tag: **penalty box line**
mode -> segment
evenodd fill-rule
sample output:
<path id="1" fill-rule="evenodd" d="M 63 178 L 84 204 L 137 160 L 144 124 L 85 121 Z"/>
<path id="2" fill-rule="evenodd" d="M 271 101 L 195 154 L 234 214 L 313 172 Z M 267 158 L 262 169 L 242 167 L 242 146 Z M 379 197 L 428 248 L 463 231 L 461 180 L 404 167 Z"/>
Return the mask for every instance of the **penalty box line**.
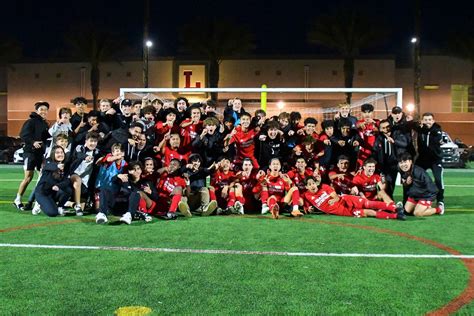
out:
<path id="1" fill-rule="evenodd" d="M 46 249 L 86 250 L 101 250 L 112 251 L 135 252 L 150 252 L 173 253 L 206 254 L 248 255 L 278 256 L 301 257 L 347 257 L 370 258 L 397 258 L 404 259 L 408 258 L 413 259 L 474 259 L 474 255 L 447 255 L 419 254 L 376 254 L 354 253 L 327 253 L 323 252 L 319 253 L 315 252 L 289 252 L 267 251 L 226 250 L 216 249 L 197 249 L 175 248 L 157 248 L 135 247 L 101 246 L 60 245 L 25 244 L 0 243 L 0 248 L 23 248 Z"/>

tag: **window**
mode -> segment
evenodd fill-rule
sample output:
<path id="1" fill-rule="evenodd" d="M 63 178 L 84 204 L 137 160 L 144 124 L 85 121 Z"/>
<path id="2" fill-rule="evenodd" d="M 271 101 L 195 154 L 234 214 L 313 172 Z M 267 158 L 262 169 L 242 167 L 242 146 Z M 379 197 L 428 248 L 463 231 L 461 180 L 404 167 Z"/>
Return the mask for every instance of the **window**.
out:
<path id="1" fill-rule="evenodd" d="M 255 73 L 256 76 L 260 76 L 261 75 L 261 71 L 260 70 L 256 70 Z"/>
<path id="2" fill-rule="evenodd" d="M 35 73 L 34 76 L 35 79 L 39 79 L 40 75 L 39 73 Z"/>
<path id="3" fill-rule="evenodd" d="M 277 70 L 276 73 L 277 76 L 281 76 L 282 75 L 282 71 L 281 70 Z"/>
<path id="4" fill-rule="evenodd" d="M 126 77 L 131 77 L 131 72 L 127 72 L 126 75 Z"/>
<path id="5" fill-rule="evenodd" d="M 338 73 L 337 70 L 332 70 L 332 74 L 333 76 L 337 76 Z"/>
<path id="6" fill-rule="evenodd" d="M 452 112 L 463 113 L 474 112 L 474 96 L 472 86 L 466 85 L 451 85 Z"/>
<path id="7" fill-rule="evenodd" d="M 364 71 L 363 70 L 359 70 L 358 72 L 358 76 L 363 76 L 364 75 Z"/>

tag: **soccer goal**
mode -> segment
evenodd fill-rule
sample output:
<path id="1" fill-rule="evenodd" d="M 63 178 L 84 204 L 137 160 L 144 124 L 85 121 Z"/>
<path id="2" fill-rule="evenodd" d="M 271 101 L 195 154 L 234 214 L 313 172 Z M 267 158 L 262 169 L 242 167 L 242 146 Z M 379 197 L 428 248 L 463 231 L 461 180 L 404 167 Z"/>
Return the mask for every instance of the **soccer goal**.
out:
<path id="1" fill-rule="evenodd" d="M 210 98 L 210 92 L 218 92 L 218 112 L 222 112 L 229 99 L 237 98 L 241 99 L 245 110 L 253 115 L 256 110 L 262 108 L 267 112 L 267 116 L 277 115 L 284 111 L 288 112 L 297 111 L 304 117 L 312 116 L 319 120 L 332 118 L 338 110 L 338 105 L 345 102 L 347 93 L 352 93 L 351 106 L 352 114 L 359 117 L 361 104 L 370 103 L 375 107 L 375 118 L 385 118 L 394 106 L 402 107 L 402 99 L 403 95 L 402 88 L 268 88 L 264 86 L 259 88 L 120 88 L 120 98 L 140 99 L 147 95 L 149 100 L 156 98 L 160 99 L 165 103 L 172 103 L 176 97 L 186 97 L 190 103 L 202 102 Z"/>

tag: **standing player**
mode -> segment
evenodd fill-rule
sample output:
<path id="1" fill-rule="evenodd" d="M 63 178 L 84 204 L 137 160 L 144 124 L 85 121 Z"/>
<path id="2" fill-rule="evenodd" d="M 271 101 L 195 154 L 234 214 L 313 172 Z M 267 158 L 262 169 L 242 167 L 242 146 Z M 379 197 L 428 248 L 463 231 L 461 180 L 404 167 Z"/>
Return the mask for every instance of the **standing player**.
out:
<path id="1" fill-rule="evenodd" d="M 362 139 L 358 153 L 357 166 L 358 167 L 362 166 L 365 160 L 371 156 L 376 137 L 378 132 L 378 128 L 379 122 L 373 118 L 374 114 L 374 109 L 373 105 L 369 104 L 364 104 L 361 106 L 362 116 L 363 118 L 357 122 L 357 126 L 361 139 Z"/>
<path id="2" fill-rule="evenodd" d="M 313 212 L 317 209 L 327 214 L 342 216 L 361 217 L 375 217 L 381 219 L 393 219 L 406 220 L 402 207 L 398 208 L 392 203 L 388 203 L 377 201 L 371 201 L 361 197 L 349 195 L 338 196 L 333 188 L 327 185 L 323 184 L 318 188 L 318 181 L 313 177 L 308 177 L 306 180 L 306 186 L 307 190 L 303 197 L 306 212 Z"/>
<path id="3" fill-rule="evenodd" d="M 17 209 L 23 210 L 24 206 L 21 201 L 23 195 L 33 178 L 35 169 L 40 171 L 42 164 L 46 146 L 46 142 L 49 136 L 48 129 L 48 124 L 46 121 L 47 115 L 49 108 L 49 103 L 42 101 L 35 103 L 35 112 L 30 113 L 30 118 L 24 124 L 20 132 L 20 137 L 25 144 L 24 147 L 24 177 L 18 189 L 14 204 Z"/>
<path id="4" fill-rule="evenodd" d="M 244 158 L 250 158 L 255 169 L 260 167 L 254 154 L 255 150 L 255 143 L 254 139 L 258 134 L 258 128 L 254 129 L 249 128 L 251 120 L 251 115 L 245 112 L 240 115 L 240 126 L 236 126 L 233 131 L 228 135 L 230 135 L 225 142 L 225 147 L 234 143 L 236 150 L 236 155 L 234 160 L 234 164 L 240 166 Z"/>

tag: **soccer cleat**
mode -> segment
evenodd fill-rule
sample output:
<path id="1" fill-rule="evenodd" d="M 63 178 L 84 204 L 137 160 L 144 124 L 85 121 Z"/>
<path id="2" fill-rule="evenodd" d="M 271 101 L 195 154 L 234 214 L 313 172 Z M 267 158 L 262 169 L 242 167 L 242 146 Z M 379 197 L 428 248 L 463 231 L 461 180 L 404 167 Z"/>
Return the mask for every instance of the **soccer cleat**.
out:
<path id="1" fill-rule="evenodd" d="M 397 207 L 397 220 L 401 220 L 404 221 L 406 220 L 406 217 L 404 209 L 405 208 L 401 208 Z"/>
<path id="2" fill-rule="evenodd" d="M 243 215 L 244 213 L 244 208 L 241 202 L 240 201 L 236 201 L 234 205 L 234 208 L 238 213 L 239 214 Z"/>
<path id="3" fill-rule="evenodd" d="M 98 214 L 97 212 L 96 219 L 96 223 L 99 224 L 104 224 L 108 222 L 107 216 L 104 213 L 100 212 Z"/>
<path id="4" fill-rule="evenodd" d="M 24 209 L 24 205 L 20 202 L 22 201 L 16 200 L 13 203 L 13 204 L 18 210 L 23 211 Z"/>
<path id="5" fill-rule="evenodd" d="M 41 213 L 41 208 L 38 202 L 35 202 L 31 212 L 32 212 L 32 215 L 37 215 Z"/>
<path id="6" fill-rule="evenodd" d="M 172 212 L 168 212 L 166 215 L 162 216 L 163 219 L 168 220 L 175 220 L 177 219 L 177 215 L 176 214 Z"/>
<path id="7" fill-rule="evenodd" d="M 189 208 L 188 204 L 186 202 L 180 201 L 178 205 L 178 210 L 179 208 L 180 213 L 186 217 L 192 217 L 192 215 Z"/>
<path id="8" fill-rule="evenodd" d="M 80 204 L 76 204 L 74 207 L 74 209 L 77 217 L 78 216 L 83 216 L 83 212 L 81 207 Z"/>
<path id="9" fill-rule="evenodd" d="M 130 225 L 132 221 L 132 217 L 130 212 L 126 212 L 120 219 L 120 222 L 126 223 L 126 224 Z"/>
<path id="10" fill-rule="evenodd" d="M 262 208 L 261 213 L 263 215 L 268 213 L 270 209 L 269 208 L 267 204 L 262 204 Z"/>
<path id="11" fill-rule="evenodd" d="M 444 202 L 438 202 L 439 215 L 444 215 L 445 211 L 445 207 Z"/>
<path id="12" fill-rule="evenodd" d="M 303 213 L 298 210 L 295 210 L 291 211 L 291 216 L 296 217 L 300 217 L 304 215 Z"/>
<path id="13" fill-rule="evenodd" d="M 28 202 L 25 204 L 24 205 L 22 209 L 22 211 L 31 211 L 33 208 L 33 202 Z"/>
<path id="14" fill-rule="evenodd" d="M 216 209 L 217 207 L 217 201 L 215 200 L 211 200 L 202 210 L 202 216 L 207 216 L 211 215 Z"/>
<path id="15" fill-rule="evenodd" d="M 279 217 L 279 205 L 277 204 L 275 204 L 271 209 L 272 218 L 274 219 L 278 219 Z"/>

